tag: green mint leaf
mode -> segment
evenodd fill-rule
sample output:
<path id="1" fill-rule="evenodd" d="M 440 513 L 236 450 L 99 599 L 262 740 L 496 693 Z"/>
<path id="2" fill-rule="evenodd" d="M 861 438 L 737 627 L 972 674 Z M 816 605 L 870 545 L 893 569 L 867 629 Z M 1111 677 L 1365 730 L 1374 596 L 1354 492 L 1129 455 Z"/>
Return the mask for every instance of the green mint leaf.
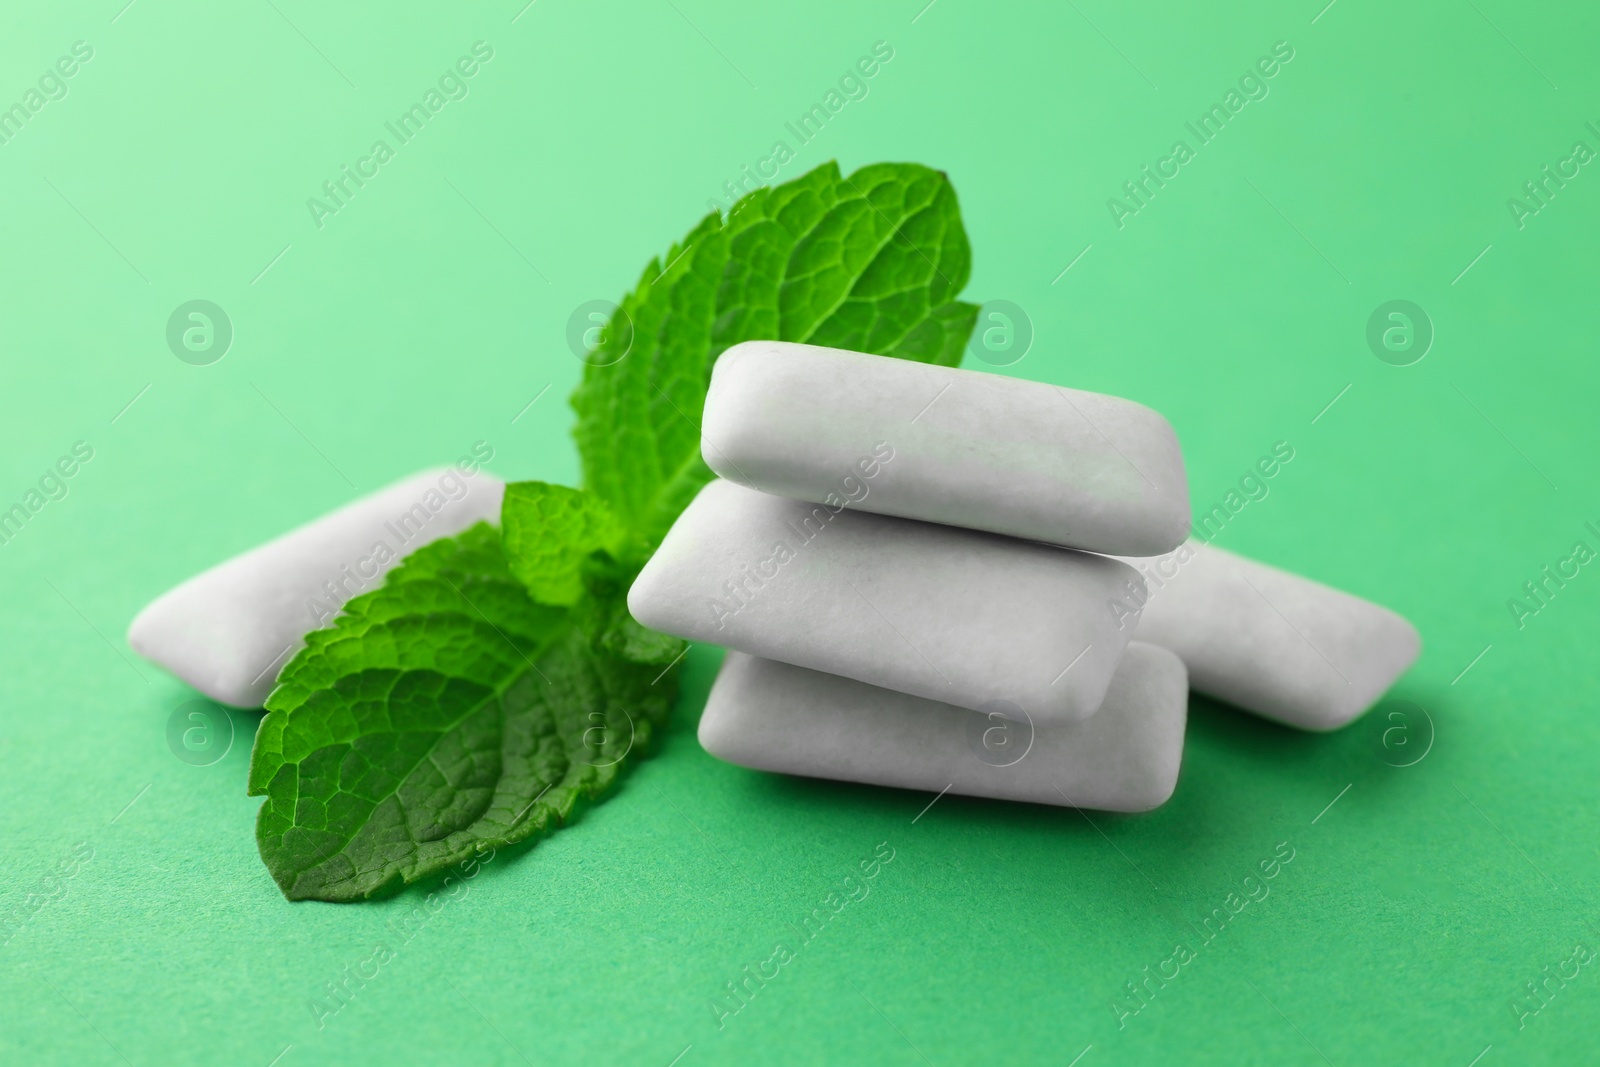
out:
<path id="1" fill-rule="evenodd" d="M 382 588 L 351 601 L 333 627 L 309 634 L 307 647 L 289 663 L 271 697 L 252 754 L 249 792 L 268 796 L 258 815 L 257 838 L 263 860 L 288 899 L 357 900 L 423 877 L 486 849 L 512 844 L 561 824 L 581 798 L 597 796 L 613 782 L 628 757 L 643 752 L 666 717 L 674 692 L 672 679 L 659 665 L 618 654 L 579 622 L 594 609 L 565 610 L 535 603 L 509 569 L 496 529 L 482 523 L 462 534 L 424 546 L 391 572 Z"/>
<path id="2" fill-rule="evenodd" d="M 738 201 L 726 218 L 710 213 L 661 260 L 653 260 L 612 317 L 573 397 L 585 487 L 601 498 L 634 537 L 630 560 L 640 564 L 711 475 L 700 456 L 699 422 L 713 362 L 727 347 L 746 340 L 769 339 L 839 347 L 949 366 L 957 365 L 976 319 L 978 307 L 955 300 L 970 273 L 970 251 L 954 191 L 943 173 L 915 164 L 878 164 L 845 176 L 830 162 L 790 182 L 757 191 Z"/>
<path id="3" fill-rule="evenodd" d="M 344 901 L 366 898 L 561 824 L 581 798 L 599 796 L 666 721 L 686 643 L 640 626 L 625 610 L 628 584 L 670 525 L 712 474 L 701 460 L 699 424 L 712 364 L 725 348 L 748 339 L 773 339 L 840 347 L 950 366 L 958 364 L 979 309 L 956 299 L 970 272 L 970 251 L 953 190 L 944 174 L 915 164 L 881 164 L 844 177 L 832 162 L 788 183 L 751 193 L 724 216 L 709 214 L 662 260 L 653 260 L 613 317 L 573 397 L 586 491 L 534 482 L 508 484 L 500 532 L 486 523 L 419 549 L 388 574 L 382 587 L 349 601 L 331 628 L 316 631 L 279 676 L 252 752 L 248 791 L 265 797 L 256 832 L 263 859 L 287 898 Z"/>
<path id="4" fill-rule="evenodd" d="M 596 552 L 619 553 L 626 533 L 599 496 L 562 486 L 536 481 L 507 483 L 502 510 L 503 543 L 511 570 L 537 602 L 564 606 L 575 603 L 584 591 L 581 572 L 585 561 Z"/>

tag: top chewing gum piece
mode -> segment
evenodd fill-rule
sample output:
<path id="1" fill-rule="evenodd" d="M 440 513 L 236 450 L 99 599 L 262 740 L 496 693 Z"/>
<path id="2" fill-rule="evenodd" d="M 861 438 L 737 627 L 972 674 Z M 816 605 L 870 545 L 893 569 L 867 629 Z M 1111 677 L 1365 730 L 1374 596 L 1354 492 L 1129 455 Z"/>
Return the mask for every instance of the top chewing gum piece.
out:
<path id="1" fill-rule="evenodd" d="M 993 374 L 795 343 L 751 340 L 728 349 L 715 363 L 702 424 L 702 455 L 720 477 L 775 495 L 1013 536 L 1068 547 L 1129 556 L 1157 555 L 1175 549 L 1187 535 L 1190 517 L 1186 476 L 1176 434 L 1161 414 L 1128 400 Z M 887 450 L 893 461 L 878 462 Z"/>

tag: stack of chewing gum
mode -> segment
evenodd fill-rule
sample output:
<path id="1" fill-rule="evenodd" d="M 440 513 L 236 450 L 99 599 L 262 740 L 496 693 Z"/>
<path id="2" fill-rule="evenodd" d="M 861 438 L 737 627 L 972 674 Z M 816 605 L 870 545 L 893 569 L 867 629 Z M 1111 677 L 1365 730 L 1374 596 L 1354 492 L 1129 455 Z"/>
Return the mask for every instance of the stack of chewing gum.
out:
<path id="1" fill-rule="evenodd" d="M 1154 809 L 1174 792 L 1180 763 L 1189 687 L 1286 724 L 1313 730 L 1337 729 L 1367 709 L 1416 658 L 1420 640 L 1408 622 L 1381 606 L 1191 540 L 1186 476 L 1176 435 L 1159 413 L 1127 400 L 1006 377 L 799 344 L 749 341 L 725 351 L 715 366 L 702 426 L 702 455 L 718 477 L 684 511 L 629 591 L 629 609 L 644 626 L 730 649 L 698 726 L 700 742 L 715 757 L 761 770 L 923 790 L 1129 812 Z"/>

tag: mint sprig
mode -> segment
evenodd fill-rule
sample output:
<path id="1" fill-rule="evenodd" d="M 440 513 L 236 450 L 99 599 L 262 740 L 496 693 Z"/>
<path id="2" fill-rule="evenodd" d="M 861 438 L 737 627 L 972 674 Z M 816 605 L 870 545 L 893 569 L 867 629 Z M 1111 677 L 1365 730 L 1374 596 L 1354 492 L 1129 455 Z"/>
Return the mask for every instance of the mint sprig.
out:
<path id="1" fill-rule="evenodd" d="M 616 312 L 573 397 L 584 490 L 526 481 L 508 485 L 499 530 L 484 524 L 421 548 L 388 574 L 382 587 L 349 601 L 332 627 L 314 632 L 278 678 L 252 752 L 248 792 L 267 797 L 258 816 L 257 839 L 264 862 L 288 899 L 358 900 L 416 881 L 482 850 L 512 844 L 563 824 L 581 798 L 598 798 L 666 722 L 684 643 L 640 626 L 625 610 L 627 586 L 683 508 L 712 476 L 700 457 L 699 423 L 713 362 L 724 349 L 747 339 L 774 339 L 848 348 L 943 365 L 957 365 L 978 309 L 955 300 L 970 271 L 970 251 L 953 190 L 944 174 L 915 164 L 875 164 L 844 178 L 831 162 L 789 183 L 751 193 L 724 216 L 709 214 L 663 259 L 652 260 Z"/>

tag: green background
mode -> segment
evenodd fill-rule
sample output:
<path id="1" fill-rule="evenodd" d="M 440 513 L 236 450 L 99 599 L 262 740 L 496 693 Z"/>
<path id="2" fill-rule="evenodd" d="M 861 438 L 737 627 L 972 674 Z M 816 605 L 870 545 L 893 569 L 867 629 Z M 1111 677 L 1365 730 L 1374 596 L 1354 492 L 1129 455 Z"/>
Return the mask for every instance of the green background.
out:
<path id="1" fill-rule="evenodd" d="M 0 910 L 22 918 L 0 951 L 0 1059 L 119 1063 L 672 1063 L 800 1062 L 969 1063 L 1552 1063 L 1593 1054 L 1600 967 L 1586 967 L 1520 1028 L 1509 1002 L 1581 942 L 1600 950 L 1594 652 L 1600 576 L 1590 564 L 1520 629 L 1505 602 L 1581 539 L 1600 549 L 1594 352 L 1600 173 L 1588 165 L 1519 230 L 1505 202 L 1600 123 L 1594 10 L 1493 0 L 1197 5 L 883 3 L 734 4 L 731 0 L 511 1 L 450 13 L 279 0 L 227 4 L 99 1 L 9 6 L 0 40 L 0 103 L 16 101 L 80 38 L 95 55 L 0 153 L 0 309 L 5 327 L 0 499 L 7 507 L 80 438 L 95 456 L 0 554 Z M 1014 301 L 1036 333 L 1026 358 L 999 372 L 1135 397 L 1168 415 L 1185 445 L 1194 505 L 1207 509 L 1280 439 L 1296 456 L 1217 542 L 1380 601 L 1416 622 L 1425 650 L 1384 707 L 1336 735 L 1302 735 L 1195 697 L 1177 794 L 1154 814 L 1113 817 L 922 794 L 767 777 L 713 761 L 692 732 L 720 654 L 696 647 L 670 733 L 613 798 L 544 843 L 505 852 L 403 946 L 388 925 L 436 886 L 365 906 L 285 903 L 258 859 L 244 780 L 254 713 L 236 713 L 233 748 L 214 766 L 188 766 L 166 746 L 167 718 L 194 693 L 130 653 L 121 634 L 139 607 L 188 575 L 387 482 L 490 441 L 500 476 L 574 481 L 567 318 L 585 300 L 614 298 L 780 137 L 797 152 L 783 179 L 823 162 L 923 161 L 951 174 L 975 251 L 968 299 Z M 481 38 L 495 58 L 321 230 L 304 203 Z M 1295 58 L 1121 230 L 1105 203 L 1170 145 L 1279 40 Z M 707 1005 L 883 841 L 896 853 L 872 884 L 722 1029 Z M 1282 843 L 1296 851 L 1271 886 L 1121 1029 L 1110 1005 Z M 1367 348 L 1367 316 L 1391 298 L 1417 302 L 1437 333 L 1426 359 L 1392 367 Z M 192 298 L 223 306 L 236 334 L 221 362 L 192 367 L 165 346 L 167 316 Z M 895 55 L 810 145 L 785 130 L 881 39 Z M 397 957 L 320 1029 L 307 1001 L 382 941 Z M 93 852 L 60 892 L 46 876 L 80 842 Z"/>

